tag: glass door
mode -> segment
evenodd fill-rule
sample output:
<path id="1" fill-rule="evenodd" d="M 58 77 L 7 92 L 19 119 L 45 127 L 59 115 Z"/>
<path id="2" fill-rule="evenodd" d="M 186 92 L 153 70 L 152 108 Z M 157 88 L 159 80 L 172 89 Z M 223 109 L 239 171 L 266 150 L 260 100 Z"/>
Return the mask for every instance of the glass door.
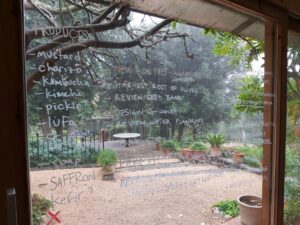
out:
<path id="1" fill-rule="evenodd" d="M 287 88 L 288 92 L 287 107 L 286 150 L 285 161 L 285 189 L 284 196 L 285 194 L 284 213 L 284 224 L 288 225 L 293 224 L 300 224 L 300 179 L 299 175 L 300 169 L 299 130 L 299 85 L 300 63 L 299 65 L 300 35 L 292 32 L 289 32 L 288 54 L 288 84 Z"/>
<path id="2" fill-rule="evenodd" d="M 26 58 L 25 77 L 27 85 L 28 145 L 30 160 L 30 178 L 33 224 L 95 225 L 100 224 L 112 225 L 155 224 L 225 224 L 229 221 L 239 223 L 254 219 L 258 224 L 262 224 L 262 209 L 268 211 L 269 201 L 273 119 L 274 94 L 272 61 L 264 64 L 264 56 L 270 57 L 271 52 L 264 53 L 265 24 L 261 19 L 234 11 L 234 10 L 202 1 L 194 8 L 200 16 L 197 23 L 187 14 L 173 20 L 142 13 L 117 3 L 82 1 L 56 0 L 25 5 L 25 38 Z M 255 208 L 257 215 L 251 218 L 244 217 L 246 208 Z M 202 20 L 212 25 L 207 27 Z M 190 8 L 191 15 L 195 12 Z"/>

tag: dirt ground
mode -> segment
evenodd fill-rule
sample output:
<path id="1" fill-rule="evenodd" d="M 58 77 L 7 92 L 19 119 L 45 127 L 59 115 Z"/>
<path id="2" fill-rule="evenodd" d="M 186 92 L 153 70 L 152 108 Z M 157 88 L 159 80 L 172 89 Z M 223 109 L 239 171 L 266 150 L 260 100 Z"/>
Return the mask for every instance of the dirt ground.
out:
<path id="1" fill-rule="evenodd" d="M 124 169 L 117 169 L 115 181 L 102 181 L 100 168 L 84 168 L 55 170 L 31 171 L 32 193 L 38 193 L 52 200 L 54 204 L 53 212 L 57 213 L 62 225 L 209 225 L 223 224 L 221 219 L 214 218 L 211 212 L 212 205 L 220 200 L 231 199 L 237 199 L 239 195 L 248 194 L 261 195 L 262 180 L 261 176 L 240 170 L 203 164 L 177 164 L 173 167 L 161 168 L 157 167 L 145 170 L 131 171 Z M 50 218 L 45 218 L 47 223 Z"/>

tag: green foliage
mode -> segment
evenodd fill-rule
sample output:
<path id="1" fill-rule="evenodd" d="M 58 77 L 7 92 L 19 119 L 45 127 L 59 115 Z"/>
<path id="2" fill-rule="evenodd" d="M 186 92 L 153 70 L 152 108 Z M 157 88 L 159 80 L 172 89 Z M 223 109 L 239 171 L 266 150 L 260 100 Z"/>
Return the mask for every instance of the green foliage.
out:
<path id="1" fill-rule="evenodd" d="M 228 215 L 232 217 L 235 217 L 239 215 L 239 205 L 237 201 L 235 200 L 223 200 L 225 201 L 221 201 L 215 204 L 214 207 L 216 207 L 222 212 L 226 215 Z"/>
<path id="2" fill-rule="evenodd" d="M 191 146 L 191 144 L 195 141 L 193 137 L 190 135 L 187 135 L 183 136 L 183 137 L 180 142 L 180 144 L 182 148 L 186 148 L 190 146 Z"/>
<path id="3" fill-rule="evenodd" d="M 126 129 L 126 127 L 122 125 L 112 125 L 110 129 L 111 133 L 111 135 L 118 133 L 121 133 L 125 131 Z"/>
<path id="4" fill-rule="evenodd" d="M 300 216 L 300 159 L 299 142 L 299 138 L 294 137 L 294 142 L 287 146 L 286 147 L 286 164 L 285 171 L 286 169 L 285 178 L 285 196 L 284 215 L 284 219 L 285 225 L 294 225 L 295 219 Z"/>
<path id="5" fill-rule="evenodd" d="M 182 148 L 181 144 L 178 140 L 174 139 L 176 140 L 173 140 L 175 146 L 175 150 L 178 151 Z"/>
<path id="6" fill-rule="evenodd" d="M 99 154 L 97 159 L 97 163 L 103 168 L 111 166 L 115 164 L 117 164 L 116 163 L 118 159 L 116 151 L 112 149 L 103 149 Z"/>
<path id="7" fill-rule="evenodd" d="M 207 147 L 204 143 L 200 142 L 194 142 L 191 146 L 190 148 L 194 150 L 200 150 L 200 151 L 208 149 L 207 148 Z"/>
<path id="8" fill-rule="evenodd" d="M 168 140 L 164 142 L 163 141 L 162 148 L 167 148 L 173 151 L 176 151 L 176 146 L 174 142 L 175 141 L 169 140 Z"/>
<path id="9" fill-rule="evenodd" d="M 244 163 L 252 167 L 260 167 L 260 160 L 262 159 L 263 153 L 263 148 L 261 147 L 252 147 L 245 146 L 241 147 L 237 147 L 236 150 L 240 152 L 245 154 Z"/>
<path id="10" fill-rule="evenodd" d="M 177 25 L 177 21 L 172 21 L 171 25 L 174 30 L 176 29 Z"/>
<path id="11" fill-rule="evenodd" d="M 261 147 L 254 146 L 256 147 L 241 146 L 243 147 L 239 147 L 235 148 L 238 149 L 236 150 L 243 153 L 247 156 L 251 157 L 259 161 L 260 160 L 262 159 L 263 153 L 263 148 Z"/>
<path id="12" fill-rule="evenodd" d="M 295 219 L 298 217 L 296 216 L 300 216 L 300 196 L 299 185 L 297 188 L 293 182 L 285 182 L 286 193 L 287 191 L 288 193 L 288 201 L 286 201 L 284 209 L 284 217 L 285 225 L 294 225 Z"/>
<path id="13" fill-rule="evenodd" d="M 228 32 L 224 32 L 218 31 L 214 29 L 208 28 L 204 28 L 204 35 L 209 35 L 215 38 L 216 42 L 213 51 L 216 55 L 225 56 L 229 56 L 231 60 L 231 65 L 238 65 L 242 63 L 242 62 L 246 62 L 247 67 L 251 69 L 251 62 L 258 59 L 258 58 L 264 51 L 264 42 L 256 40 L 251 38 L 233 34 Z"/>
<path id="14" fill-rule="evenodd" d="M 44 197 L 40 195 L 35 193 L 32 197 L 32 215 L 33 225 L 40 225 L 42 221 L 41 220 L 43 215 L 46 215 L 48 210 L 53 206 L 52 202 Z"/>
<path id="15" fill-rule="evenodd" d="M 225 143 L 225 139 L 224 139 L 223 135 L 219 134 L 208 134 L 206 137 L 206 141 L 213 147 L 221 147 L 219 146 Z"/>
<path id="16" fill-rule="evenodd" d="M 63 140 L 55 138 L 47 139 L 38 138 L 40 139 L 33 138 L 29 138 L 30 167 L 35 167 L 39 164 L 45 163 L 51 165 L 51 163 L 60 160 L 71 160 L 76 161 L 74 160 L 80 159 L 80 163 L 83 164 L 96 163 L 97 151 L 93 147 L 92 143 L 90 142 L 85 145 L 81 141 L 79 142 L 80 138 L 78 136 L 77 143 L 75 139 Z"/>
<path id="17" fill-rule="evenodd" d="M 245 156 L 244 159 L 244 163 L 249 166 L 252 167 L 259 168 L 260 166 L 260 162 L 255 159 L 251 157 Z"/>
<path id="18" fill-rule="evenodd" d="M 238 89 L 239 93 L 237 96 L 237 102 L 234 106 L 234 110 L 239 113 L 253 114 L 254 113 L 263 111 L 263 81 L 259 77 L 253 76 L 247 76 L 241 80 L 241 85 Z"/>

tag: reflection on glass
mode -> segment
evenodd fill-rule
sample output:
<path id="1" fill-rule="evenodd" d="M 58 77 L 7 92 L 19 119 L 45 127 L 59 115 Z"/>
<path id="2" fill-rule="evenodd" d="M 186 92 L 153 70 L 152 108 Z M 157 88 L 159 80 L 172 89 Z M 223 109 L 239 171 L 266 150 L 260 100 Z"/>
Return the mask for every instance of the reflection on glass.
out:
<path id="1" fill-rule="evenodd" d="M 272 144 L 262 138 L 262 117 L 264 105 L 273 103 L 264 101 L 264 83 L 260 59 L 264 47 L 261 41 L 211 29 L 201 29 L 181 23 L 132 12 L 124 6 L 114 4 L 74 1 L 51 1 L 36 5 L 27 6 L 25 13 L 26 59 L 26 74 L 28 93 L 28 120 L 32 199 L 34 224 L 94 225 L 99 224 L 141 224 L 145 225 L 162 224 L 220 224 L 239 216 L 237 197 L 247 194 L 261 196 L 263 144 Z"/>
<path id="2" fill-rule="evenodd" d="M 285 196 L 284 219 L 285 224 L 289 225 L 300 224 L 300 153 L 299 149 L 300 131 L 300 103 L 299 99 L 300 63 L 299 59 L 300 57 L 300 36 L 293 33 L 289 33 L 288 63 L 288 81 L 287 122 L 286 160 L 285 185 Z"/>

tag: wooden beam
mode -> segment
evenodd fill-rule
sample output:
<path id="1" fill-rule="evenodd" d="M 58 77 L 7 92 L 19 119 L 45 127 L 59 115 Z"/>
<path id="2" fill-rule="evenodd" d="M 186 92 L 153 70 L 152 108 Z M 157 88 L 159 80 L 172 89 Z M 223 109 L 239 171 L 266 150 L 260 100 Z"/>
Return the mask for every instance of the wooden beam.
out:
<path id="1" fill-rule="evenodd" d="M 285 9 L 294 14 L 300 16 L 300 5 L 299 0 L 265 0 L 265 1 L 273 4 Z"/>
<path id="2" fill-rule="evenodd" d="M 298 19 L 294 17 L 290 16 L 288 18 L 288 29 L 293 32 L 298 33 L 300 33 L 300 18 Z"/>
<path id="3" fill-rule="evenodd" d="M 274 120 L 275 124 L 273 137 L 272 170 L 272 187 L 273 189 L 272 198 L 271 225 L 282 225 L 283 223 L 284 190 L 285 174 L 285 156 L 286 134 L 286 120 L 287 98 L 287 53 L 288 21 L 288 16 L 287 18 L 276 25 L 274 56 L 274 89 L 275 93 L 274 116 Z"/>
<path id="4" fill-rule="evenodd" d="M 258 0 L 208 0 L 211 2 L 218 3 L 236 10 L 241 12 L 248 13 L 253 16 L 258 16 L 263 19 L 275 22 L 280 22 L 281 20 L 285 20 L 288 12 L 286 9 L 278 7 L 274 5 L 264 1 Z"/>
<path id="5" fill-rule="evenodd" d="M 265 26 L 265 61 L 264 88 L 264 102 L 272 102 L 273 104 L 264 104 L 263 117 L 263 138 L 264 142 L 263 147 L 263 177 L 262 196 L 263 214 L 263 218 L 262 225 L 270 225 L 271 213 L 272 191 L 272 165 L 273 139 L 274 117 L 273 113 L 274 111 L 274 55 L 274 48 L 275 44 L 274 42 L 275 32 L 275 28 L 274 24 L 269 22 Z"/>
<path id="6" fill-rule="evenodd" d="M 234 34 L 239 34 L 247 28 L 256 22 L 258 20 L 255 18 L 251 18 L 253 17 L 250 18 L 243 23 L 241 24 L 237 27 L 230 32 Z"/>
<path id="7" fill-rule="evenodd" d="M 0 25 L 1 29 L 0 42 L 1 55 L 0 64 L 1 83 L 0 94 L 1 103 L 0 118 L 1 129 L 0 130 L 1 156 L 0 168 L 1 172 L 0 193 L 0 218 L 1 224 L 10 224 L 8 218 L 14 219 L 8 215 L 14 215 L 15 208 L 7 208 L 7 191 L 15 187 L 16 197 L 17 224 L 21 225 L 29 225 L 31 216 L 30 212 L 30 208 L 28 180 L 28 169 L 27 165 L 28 161 L 26 149 L 26 141 L 27 137 L 26 133 L 25 94 L 25 89 L 23 63 L 23 32 L 22 23 L 23 19 L 22 6 L 22 1 L 18 0 L 8 0 L 6 1 L 0 1 Z"/>

